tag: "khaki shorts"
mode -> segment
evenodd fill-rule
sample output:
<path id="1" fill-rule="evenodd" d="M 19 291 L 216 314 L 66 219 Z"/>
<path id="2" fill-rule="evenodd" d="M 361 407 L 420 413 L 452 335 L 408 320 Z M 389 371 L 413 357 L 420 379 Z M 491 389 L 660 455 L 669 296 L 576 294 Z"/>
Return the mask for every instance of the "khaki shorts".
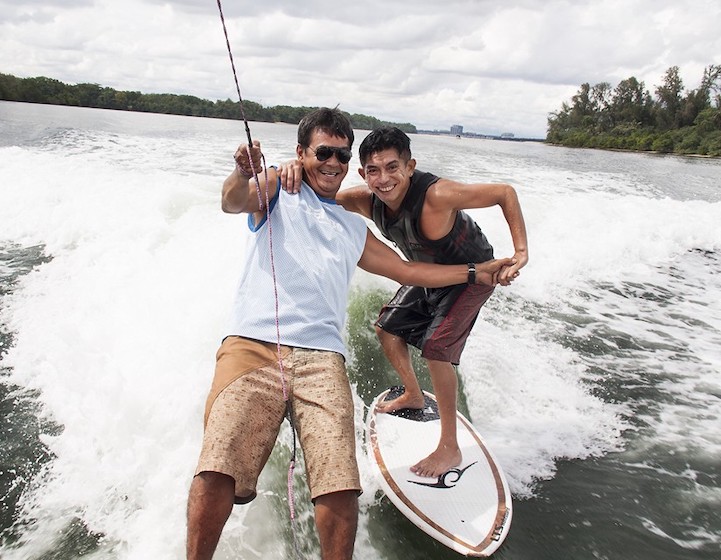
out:
<path id="1" fill-rule="evenodd" d="M 196 472 L 213 471 L 231 476 L 235 481 L 236 503 L 247 503 L 255 497 L 257 480 L 271 453 L 284 418 L 286 404 L 284 400 L 276 345 L 232 336 L 225 339 L 217 353 L 215 377 L 206 407 L 205 430 L 201 454 Z M 325 494 L 346 490 L 361 491 L 355 448 L 354 405 L 343 358 L 339 353 L 297 348 L 281 347 L 284 373 L 294 412 L 294 422 L 305 461 L 307 480 L 312 499 Z"/>

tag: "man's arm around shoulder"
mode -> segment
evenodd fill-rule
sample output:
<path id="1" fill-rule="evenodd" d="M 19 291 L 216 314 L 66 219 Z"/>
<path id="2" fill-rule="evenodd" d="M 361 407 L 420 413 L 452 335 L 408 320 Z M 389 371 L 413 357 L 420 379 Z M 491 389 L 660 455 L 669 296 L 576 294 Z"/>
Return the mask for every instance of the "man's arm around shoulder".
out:
<path id="1" fill-rule="evenodd" d="M 357 213 L 369 219 L 372 219 L 372 194 L 367 185 L 360 185 L 340 190 L 336 196 L 336 201 L 343 206 L 345 210 Z"/>

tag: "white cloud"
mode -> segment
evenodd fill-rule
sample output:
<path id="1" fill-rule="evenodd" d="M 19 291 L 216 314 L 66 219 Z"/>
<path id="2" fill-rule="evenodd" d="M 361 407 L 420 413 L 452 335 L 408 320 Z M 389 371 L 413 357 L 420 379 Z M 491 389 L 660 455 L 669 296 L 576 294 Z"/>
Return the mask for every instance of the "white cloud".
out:
<path id="1" fill-rule="evenodd" d="M 226 1 L 223 7 L 244 98 L 268 105 L 337 105 L 350 112 L 363 113 L 398 122 L 411 122 L 422 128 L 446 128 L 458 122 L 468 130 L 488 133 L 513 132 L 517 135 L 544 137 L 548 113 L 558 109 L 583 83 L 618 82 L 633 75 L 644 82 L 652 95 L 668 67 L 678 65 L 687 88 L 697 87 L 704 67 L 721 63 L 721 6 L 714 0 L 606 0 L 553 0 L 543 3 L 527 0 L 487 1 L 447 0 L 443 2 L 418 0 L 410 4 L 396 0 L 353 2 L 267 0 L 255 3 Z M 235 90 L 216 4 L 207 0 L 34 0 L 0 0 L 0 71 L 24 77 L 43 75 L 71 83 L 90 82 L 131 91 L 185 93 L 211 99 L 235 98 Z"/>

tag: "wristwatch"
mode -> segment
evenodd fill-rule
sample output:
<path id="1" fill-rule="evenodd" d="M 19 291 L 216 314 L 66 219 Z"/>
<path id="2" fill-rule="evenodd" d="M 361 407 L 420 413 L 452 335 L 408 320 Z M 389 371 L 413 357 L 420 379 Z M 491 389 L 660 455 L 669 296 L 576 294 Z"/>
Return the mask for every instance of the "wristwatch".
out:
<path id="1" fill-rule="evenodd" d="M 476 272 L 475 263 L 469 262 L 468 265 L 468 274 L 467 281 L 469 285 L 474 285 L 476 282 Z"/>

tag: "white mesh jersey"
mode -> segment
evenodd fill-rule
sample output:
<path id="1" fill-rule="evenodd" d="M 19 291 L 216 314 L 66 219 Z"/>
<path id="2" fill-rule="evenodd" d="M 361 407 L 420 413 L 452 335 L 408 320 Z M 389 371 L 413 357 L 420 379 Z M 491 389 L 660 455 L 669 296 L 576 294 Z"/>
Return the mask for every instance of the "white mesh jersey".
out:
<path id="1" fill-rule="evenodd" d="M 234 305 L 229 334 L 270 342 L 277 342 L 275 304 L 269 245 L 269 237 L 272 227 L 272 242 L 278 297 L 278 326 L 281 344 L 289 346 L 334 351 L 346 355 L 343 333 L 350 282 L 364 248 L 368 229 L 364 220 L 359 216 L 346 211 L 333 200 L 320 197 L 304 182 L 299 194 L 291 195 L 280 189 L 271 202 L 270 227 L 266 219 L 256 226 L 249 215 L 249 227 L 255 234 L 251 237 Z"/>

